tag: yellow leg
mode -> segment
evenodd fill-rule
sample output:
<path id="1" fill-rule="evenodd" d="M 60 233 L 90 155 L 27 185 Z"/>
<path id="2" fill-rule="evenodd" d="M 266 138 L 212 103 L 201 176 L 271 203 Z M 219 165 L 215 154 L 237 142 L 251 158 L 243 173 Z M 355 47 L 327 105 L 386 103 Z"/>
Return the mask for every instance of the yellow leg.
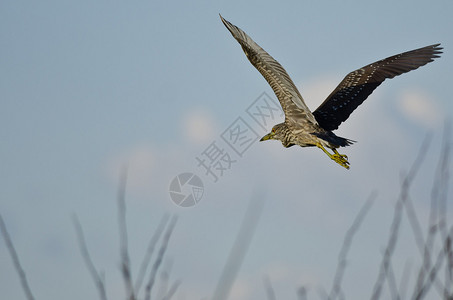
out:
<path id="1" fill-rule="evenodd" d="M 332 149 L 334 153 L 334 154 L 329 153 L 321 144 L 317 144 L 316 146 L 321 149 L 325 153 L 333 160 L 340 165 L 347 169 L 349 169 L 349 165 L 348 158 L 346 155 L 339 154 L 337 150 L 336 149 Z"/>

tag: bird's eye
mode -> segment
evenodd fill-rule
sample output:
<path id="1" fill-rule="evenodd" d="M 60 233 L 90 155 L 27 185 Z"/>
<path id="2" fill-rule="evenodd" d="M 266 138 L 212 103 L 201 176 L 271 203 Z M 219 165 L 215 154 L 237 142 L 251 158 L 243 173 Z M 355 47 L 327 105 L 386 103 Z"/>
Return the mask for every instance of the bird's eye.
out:
<path id="1" fill-rule="evenodd" d="M 272 133 L 275 133 L 275 128 L 272 128 Z"/>

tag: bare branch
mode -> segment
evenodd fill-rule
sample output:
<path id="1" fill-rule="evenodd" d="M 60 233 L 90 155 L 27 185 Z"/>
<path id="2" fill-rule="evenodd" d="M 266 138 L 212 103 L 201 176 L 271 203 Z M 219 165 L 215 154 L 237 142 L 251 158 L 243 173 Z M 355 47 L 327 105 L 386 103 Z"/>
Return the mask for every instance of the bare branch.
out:
<path id="1" fill-rule="evenodd" d="M 417 282 L 422 283 L 424 279 L 425 272 L 428 272 L 431 266 L 431 259 L 432 243 L 434 234 L 437 230 L 437 226 L 433 226 L 429 225 L 429 229 L 427 241 L 425 242 L 422 231 L 420 223 L 412 203 L 409 196 L 405 203 L 405 209 L 410 225 L 412 229 L 415 240 L 416 245 L 423 259 L 422 267 L 420 268 L 418 277 Z M 435 207 L 437 202 L 433 201 L 431 203 L 430 225 L 435 223 L 433 220 L 437 219 L 436 214 L 432 213 L 437 210 Z"/>
<path id="2" fill-rule="evenodd" d="M 428 274 L 429 275 L 423 283 L 417 284 L 413 299 L 422 299 L 427 293 L 432 285 L 432 282 L 438 277 L 437 275 L 441 268 L 444 260 L 447 256 L 447 261 L 446 272 L 452 272 L 453 265 L 450 265 L 448 256 L 451 255 L 451 240 L 453 236 L 453 226 L 450 233 L 447 237 L 441 250 L 438 255 L 435 263 L 431 269 Z M 444 299 L 451 300 L 453 296 L 450 291 L 453 283 L 447 279 L 445 283 L 445 287 L 441 295 Z"/>
<path id="3" fill-rule="evenodd" d="M 446 240 L 445 245 L 445 251 L 447 259 L 447 264 L 445 272 L 446 272 L 446 278 L 445 283 L 444 298 L 446 299 L 453 300 L 453 251 L 452 246 L 453 232 L 453 225 L 450 229 L 450 231 L 449 235 Z"/>
<path id="4" fill-rule="evenodd" d="M 302 286 L 302 287 L 299 288 L 297 292 L 298 298 L 298 300 L 307 300 L 307 295 L 306 297 L 307 291 L 306 293 L 306 288 Z"/>
<path id="5" fill-rule="evenodd" d="M 425 296 L 432 285 L 432 283 L 437 276 L 438 273 L 442 266 L 443 262 L 445 258 L 445 253 L 443 248 L 439 253 L 438 255 L 435 263 L 429 272 L 425 282 L 419 283 L 417 284 L 415 288 L 416 288 L 414 296 L 411 298 L 417 300 L 421 299 Z"/>
<path id="6" fill-rule="evenodd" d="M 182 281 L 178 280 L 174 282 L 170 288 L 167 293 L 162 299 L 163 300 L 171 300 L 172 296 L 173 297 L 181 283 L 181 282 Z"/>
<path id="7" fill-rule="evenodd" d="M 340 289 L 338 296 L 339 299 L 341 300 L 345 300 L 346 298 L 342 290 Z"/>
<path id="8" fill-rule="evenodd" d="M 98 290 L 100 299 L 103 300 L 107 300 L 107 299 L 104 281 L 97 271 L 91 259 L 87 246 L 81 225 L 76 215 L 73 215 L 73 221 L 76 232 L 78 242 L 81 254 L 87 268 Z"/>
<path id="9" fill-rule="evenodd" d="M 410 201 L 406 201 L 406 209 L 416 240 L 417 245 L 420 250 L 423 259 L 422 266 L 419 271 L 416 286 L 421 289 L 425 286 L 424 282 L 427 281 L 434 284 L 441 298 L 448 287 L 442 283 L 439 277 L 437 276 L 426 279 L 426 276 L 431 276 L 432 272 L 431 268 L 432 264 L 432 254 L 436 236 L 439 232 L 443 244 L 448 235 L 447 230 L 446 214 L 447 208 L 447 200 L 449 173 L 450 139 L 450 126 L 446 123 L 444 133 L 443 144 L 431 194 L 431 204 L 428 228 L 426 242 L 423 238 L 418 220 Z"/>
<path id="10" fill-rule="evenodd" d="M 403 207 L 408 198 L 410 185 L 415 177 L 424 158 L 431 139 L 429 135 L 423 143 L 420 149 L 416 159 L 408 173 L 404 178 L 401 187 L 400 195 L 394 209 L 394 214 L 390 230 L 389 238 L 387 243 L 377 280 L 376 280 L 371 299 L 376 300 L 380 298 L 384 280 L 388 275 L 388 271 L 391 264 L 391 257 L 396 246 L 402 214 Z"/>
<path id="11" fill-rule="evenodd" d="M 444 250 L 447 261 L 446 263 L 445 276 L 443 295 L 445 299 L 453 299 L 453 256 L 451 247 L 451 243 L 453 226 L 449 233 L 448 227 L 450 226 L 447 221 L 447 205 L 450 177 L 450 162 L 452 142 L 451 126 L 451 122 L 446 122 L 444 128 L 443 147 L 442 145 L 441 157 L 438 164 L 437 175 L 434 181 L 432 193 L 432 198 L 437 198 L 438 204 L 438 212 L 439 216 L 438 225 L 439 232 L 441 239 L 445 244 Z"/>
<path id="12" fill-rule="evenodd" d="M 349 251 L 354 236 L 361 224 L 367 213 L 371 207 L 373 202 L 377 195 L 374 191 L 363 205 L 350 228 L 348 230 L 344 238 L 343 244 L 338 257 L 338 262 L 336 270 L 332 287 L 328 299 L 332 300 L 339 296 L 341 290 L 341 286 L 343 277 L 347 262 L 347 255 Z"/>
<path id="13" fill-rule="evenodd" d="M 405 297 L 407 292 L 410 274 L 411 274 L 410 269 L 411 271 L 411 264 L 407 261 L 406 261 L 401 277 L 399 289 L 400 293 L 400 299 L 404 299 L 407 297 Z"/>
<path id="14" fill-rule="evenodd" d="M 149 280 L 146 286 L 145 291 L 145 300 L 150 300 L 151 298 L 151 292 L 155 282 L 156 275 L 161 264 L 162 263 L 163 257 L 166 251 L 168 243 L 175 225 L 177 220 L 177 216 L 173 216 L 167 229 L 163 238 L 162 244 L 159 250 L 158 255 L 152 267 Z"/>
<path id="15" fill-rule="evenodd" d="M 417 281 L 416 286 L 422 286 L 425 279 L 426 274 L 430 272 L 432 262 L 431 261 L 432 250 L 434 243 L 434 239 L 438 230 L 437 221 L 437 213 L 434 213 L 438 210 L 437 205 L 437 201 L 431 201 L 430 218 L 430 222 L 429 220 L 427 239 L 425 243 L 423 235 L 419 221 L 412 204 L 410 197 L 408 197 L 405 202 L 405 210 L 414 235 L 416 244 L 423 259 L 422 261 L 422 265 L 418 273 Z M 437 277 L 433 279 L 439 295 L 441 295 L 444 288 L 439 278 Z"/>
<path id="16" fill-rule="evenodd" d="M 28 300 L 34 300 L 34 297 L 29 286 L 25 271 L 23 269 L 20 263 L 19 258 L 13 244 L 8 232 L 5 224 L 1 215 L 0 216 L 0 230 L 5 241 L 6 246 L 8 251 L 9 252 L 15 269 L 18 274 L 22 288 Z"/>
<path id="17" fill-rule="evenodd" d="M 162 217 L 162 218 L 158 226 L 150 240 L 139 270 L 135 286 L 135 294 L 138 295 L 146 273 L 146 271 L 151 260 L 152 255 L 154 252 L 155 247 L 158 241 L 168 222 L 169 217 L 168 213 Z"/>
<path id="18" fill-rule="evenodd" d="M 450 175 L 449 176 L 452 140 L 451 128 L 451 124 L 447 122 L 444 127 L 444 132 L 443 143 L 440 160 L 439 161 L 437 175 L 434 182 L 432 196 L 438 198 L 439 219 L 438 223 L 439 231 L 442 236 L 442 240 L 445 241 L 449 235 L 448 230 L 449 225 L 447 222 L 447 216 L 446 218 L 447 209 L 448 191 Z"/>
<path id="19" fill-rule="evenodd" d="M 397 287 L 396 279 L 391 262 L 390 263 L 388 267 L 387 274 L 387 276 L 386 277 L 388 286 L 390 291 L 391 297 L 391 299 L 401 300 L 400 294 Z"/>
<path id="20" fill-rule="evenodd" d="M 244 258 L 254 234 L 264 204 L 263 197 L 254 196 L 250 201 L 245 214 L 240 228 L 235 241 L 230 251 L 229 255 L 218 282 L 215 290 L 211 299 L 220 300 L 226 300 L 228 297 Z"/>
<path id="21" fill-rule="evenodd" d="M 131 300 L 135 300 L 134 290 L 132 282 L 131 273 L 130 260 L 128 252 L 128 236 L 127 232 L 126 211 L 125 195 L 127 179 L 127 167 L 123 167 L 121 171 L 119 183 L 118 188 L 117 200 L 118 204 L 118 215 L 119 237 L 120 247 L 121 267 L 122 277 L 124 282 L 127 299 Z"/>
<path id="22" fill-rule="evenodd" d="M 269 276 L 264 276 L 263 279 L 263 283 L 265 287 L 267 298 L 269 300 L 276 300 L 275 292 L 274 292 Z"/>
<path id="23" fill-rule="evenodd" d="M 165 297 L 165 296 L 168 292 L 169 288 L 170 274 L 173 262 L 171 259 L 167 259 L 160 273 L 160 283 L 158 289 L 156 293 L 156 297 L 157 299 L 161 299 Z"/>

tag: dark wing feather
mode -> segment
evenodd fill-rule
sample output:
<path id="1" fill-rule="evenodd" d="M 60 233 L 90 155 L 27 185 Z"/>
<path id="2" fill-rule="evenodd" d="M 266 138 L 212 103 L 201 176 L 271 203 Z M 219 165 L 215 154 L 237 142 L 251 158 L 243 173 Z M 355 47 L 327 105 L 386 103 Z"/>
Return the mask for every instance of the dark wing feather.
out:
<path id="1" fill-rule="evenodd" d="M 287 120 L 302 126 L 316 125 L 316 121 L 293 82 L 283 67 L 263 49 L 257 44 L 243 31 L 220 16 L 223 23 L 233 36 L 240 44 L 247 57 L 254 67 L 262 74 L 273 90 L 281 104 Z"/>
<path id="2" fill-rule="evenodd" d="M 386 79 L 389 79 L 418 68 L 432 61 L 439 56 L 441 48 L 439 43 L 429 46 L 395 55 L 368 65 L 352 72 L 348 74 L 336 88 L 327 98 L 313 113 L 319 125 L 326 130 L 336 130 L 342 122 L 346 120 L 349 116 L 373 91 L 378 86 Z"/>

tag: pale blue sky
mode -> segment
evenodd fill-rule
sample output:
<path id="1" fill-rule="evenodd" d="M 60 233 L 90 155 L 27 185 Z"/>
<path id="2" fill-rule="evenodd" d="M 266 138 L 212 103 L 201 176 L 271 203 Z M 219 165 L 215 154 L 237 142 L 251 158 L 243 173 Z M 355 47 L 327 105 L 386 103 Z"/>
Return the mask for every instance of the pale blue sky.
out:
<path id="1" fill-rule="evenodd" d="M 172 277 L 183 280 L 176 299 L 200 299 L 211 295 L 234 239 L 249 199 L 258 190 L 264 190 L 266 202 L 260 222 L 234 289 L 234 299 L 264 299 L 263 277 L 266 273 L 274 284 L 278 299 L 296 299 L 295 290 L 302 284 L 309 286 L 311 299 L 316 298 L 319 286 L 330 287 L 342 238 L 357 212 L 373 190 L 379 191 L 376 203 L 355 240 L 344 285 L 345 295 L 352 300 L 369 297 L 378 269 L 402 173 L 410 167 L 427 132 L 433 132 L 433 142 L 414 189 L 415 207 L 426 218 L 430 190 L 440 148 L 444 118 L 452 118 L 453 107 L 450 89 L 453 76 L 453 1 L 249 1 L 169 1 L 21 1 L 3 0 L 0 4 L 0 158 L 0 211 L 8 227 L 37 299 L 94 299 L 97 293 L 79 254 L 70 215 L 77 212 L 85 230 L 95 265 L 105 271 L 109 299 L 124 299 L 120 280 L 115 198 L 120 167 L 129 162 L 128 209 L 132 263 L 135 271 L 151 234 L 164 213 L 176 213 L 179 218 L 167 255 L 172 261 Z M 200 155 L 263 92 L 273 95 L 269 86 L 247 60 L 240 47 L 220 21 L 218 13 L 246 32 L 284 66 L 300 90 L 310 108 L 315 109 L 348 72 L 379 59 L 405 51 L 440 42 L 445 49 L 441 58 L 426 66 L 382 84 L 339 130 L 337 134 L 359 142 L 341 151 L 349 156 L 351 170 L 347 171 L 332 162 L 318 149 L 284 148 L 276 141 L 254 144 L 217 183 L 211 183 L 198 166 L 195 157 Z M 167 191 L 170 181 L 180 172 L 197 172 L 205 183 L 205 196 L 196 207 L 181 209 L 171 202 Z M 23 299 L 23 293 L 2 239 L 0 239 L 0 298 Z M 409 260 L 416 266 L 419 258 L 406 225 L 407 244 L 396 255 L 395 272 L 400 275 L 405 262 Z M 420 114 L 419 108 L 427 108 L 428 112 Z"/>

